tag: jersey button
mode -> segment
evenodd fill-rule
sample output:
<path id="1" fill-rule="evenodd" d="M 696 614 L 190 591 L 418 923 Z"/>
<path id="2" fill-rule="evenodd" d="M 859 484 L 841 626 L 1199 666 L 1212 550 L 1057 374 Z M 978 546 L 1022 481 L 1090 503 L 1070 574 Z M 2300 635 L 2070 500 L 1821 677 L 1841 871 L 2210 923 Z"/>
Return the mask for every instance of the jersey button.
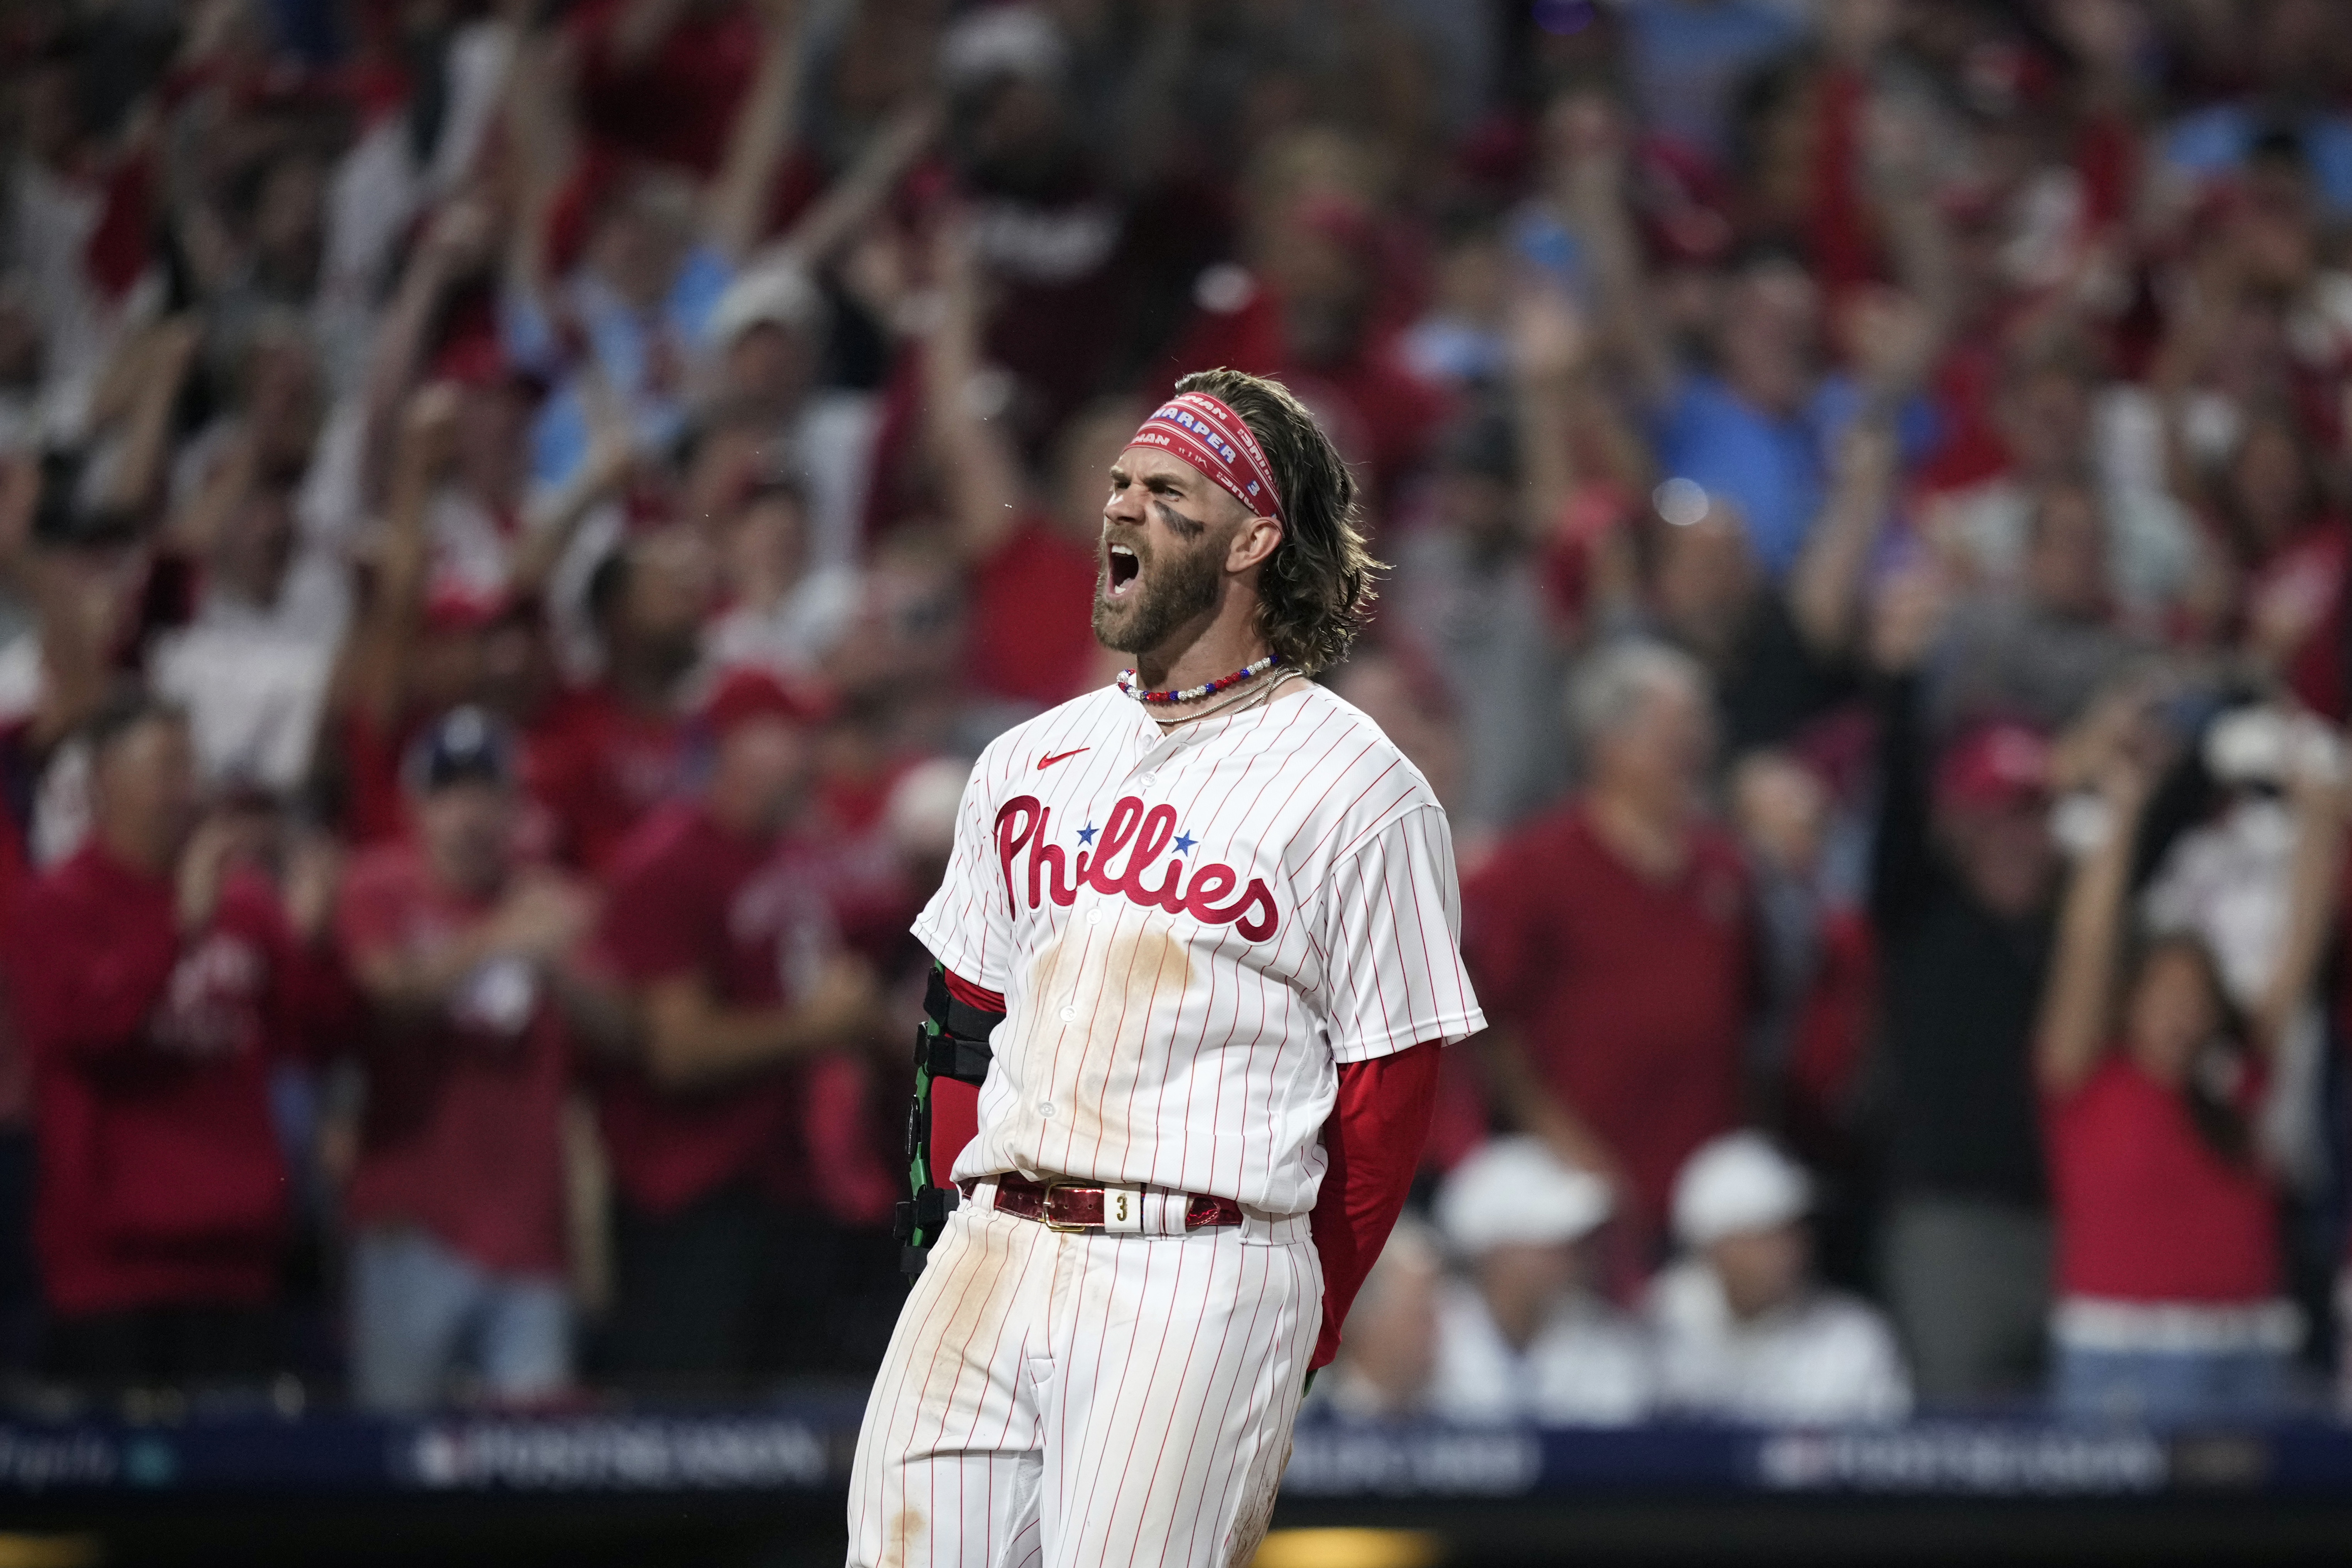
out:
<path id="1" fill-rule="evenodd" d="M 1066 1023 L 1074 1021 L 1076 1015 L 1075 1008 L 1064 1008 L 1060 1012 L 1060 1019 Z"/>
<path id="2" fill-rule="evenodd" d="M 1054 1114 L 1054 1107 L 1050 1102 L 1039 1102 L 1037 1107 L 1037 1113 L 1041 1118 L 1051 1119 Z"/>
<path id="3" fill-rule="evenodd" d="M 1089 913 L 1088 921 L 1089 925 L 1099 925 L 1103 917 L 1101 911 L 1097 910 Z"/>

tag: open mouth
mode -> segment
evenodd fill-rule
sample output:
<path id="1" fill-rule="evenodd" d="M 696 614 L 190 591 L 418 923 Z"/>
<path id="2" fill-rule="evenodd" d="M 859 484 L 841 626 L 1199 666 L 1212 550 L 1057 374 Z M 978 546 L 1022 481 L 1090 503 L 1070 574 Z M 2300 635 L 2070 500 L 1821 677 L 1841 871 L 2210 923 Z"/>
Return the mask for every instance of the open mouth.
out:
<path id="1" fill-rule="evenodd" d="M 1121 598 L 1129 591 L 1139 575 L 1140 559 L 1129 547 L 1119 544 L 1110 544 L 1108 549 L 1108 566 L 1107 572 L 1108 596 L 1114 600 Z"/>

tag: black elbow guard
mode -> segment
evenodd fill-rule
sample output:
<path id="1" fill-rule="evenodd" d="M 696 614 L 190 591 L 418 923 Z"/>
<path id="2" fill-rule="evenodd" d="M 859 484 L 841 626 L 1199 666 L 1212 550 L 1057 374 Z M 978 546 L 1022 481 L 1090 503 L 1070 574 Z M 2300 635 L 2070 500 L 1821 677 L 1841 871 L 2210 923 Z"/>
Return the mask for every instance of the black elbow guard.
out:
<path id="1" fill-rule="evenodd" d="M 898 1205 L 894 1232 L 903 1244 L 902 1263 L 908 1275 L 919 1272 L 928 1251 L 957 1201 L 954 1188 L 936 1186 L 929 1166 L 930 1088 L 934 1079 L 947 1078 L 978 1086 L 984 1081 L 992 1059 L 988 1038 L 1003 1015 L 975 1008 L 956 998 L 947 986 L 944 967 L 934 964 L 927 990 L 924 1019 L 919 1029 L 915 1050 L 916 1090 L 909 1110 L 907 1136 L 911 1197 Z"/>
<path id="2" fill-rule="evenodd" d="M 946 1078 L 977 1086 L 984 1081 L 991 1060 L 989 1037 L 1004 1014 L 982 1010 L 955 998 L 948 988 L 944 967 L 934 964 L 929 978 L 925 1002 L 925 1018 L 918 1031 L 916 1066 L 933 1078 Z"/>

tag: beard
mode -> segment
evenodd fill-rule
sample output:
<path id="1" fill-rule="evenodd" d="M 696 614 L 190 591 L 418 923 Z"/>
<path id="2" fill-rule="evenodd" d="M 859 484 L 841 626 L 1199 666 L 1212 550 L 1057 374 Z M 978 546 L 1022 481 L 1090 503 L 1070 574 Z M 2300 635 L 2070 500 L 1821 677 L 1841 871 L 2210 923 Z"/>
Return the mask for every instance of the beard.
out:
<path id="1" fill-rule="evenodd" d="M 1213 530 L 1191 548 L 1173 552 L 1162 562 L 1139 540 L 1132 545 L 1138 559 L 1138 572 L 1126 594 L 1114 600 L 1109 593 L 1111 568 L 1107 556 L 1100 569 L 1092 612 L 1092 628 L 1099 643 L 1116 651 L 1140 655 L 1164 644 L 1185 622 L 1206 615 L 1215 608 L 1220 583 L 1222 539 Z"/>

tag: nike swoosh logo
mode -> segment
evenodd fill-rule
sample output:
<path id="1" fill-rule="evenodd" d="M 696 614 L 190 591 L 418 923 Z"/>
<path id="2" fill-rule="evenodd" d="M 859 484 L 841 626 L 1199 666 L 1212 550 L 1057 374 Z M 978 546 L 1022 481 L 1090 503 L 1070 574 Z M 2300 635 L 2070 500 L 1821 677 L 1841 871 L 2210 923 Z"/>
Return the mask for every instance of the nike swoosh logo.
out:
<path id="1" fill-rule="evenodd" d="M 1041 758 L 1037 765 L 1038 770 L 1043 770 L 1059 762 L 1090 749 L 1090 747 L 1080 747 L 1068 751 L 1050 755 Z"/>

